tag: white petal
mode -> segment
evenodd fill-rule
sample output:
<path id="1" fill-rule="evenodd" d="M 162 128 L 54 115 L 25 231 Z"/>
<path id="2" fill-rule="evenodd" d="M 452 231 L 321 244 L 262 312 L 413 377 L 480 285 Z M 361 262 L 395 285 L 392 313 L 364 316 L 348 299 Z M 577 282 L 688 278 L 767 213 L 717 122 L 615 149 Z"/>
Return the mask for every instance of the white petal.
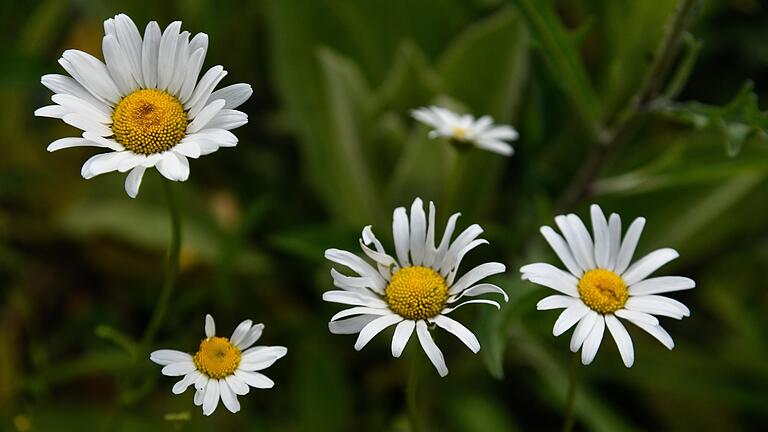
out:
<path id="1" fill-rule="evenodd" d="M 205 318 L 205 333 L 206 337 L 210 338 L 215 336 L 216 332 L 215 322 L 213 318 L 210 314 L 207 314 Z"/>
<path id="2" fill-rule="evenodd" d="M 244 320 L 236 327 L 232 334 L 230 338 L 230 342 L 236 346 L 238 346 L 252 326 L 253 324 L 252 320 Z"/>
<path id="3" fill-rule="evenodd" d="M 181 394 L 186 391 L 188 387 L 194 383 L 197 379 L 200 373 L 198 371 L 194 371 L 188 374 L 187 374 L 179 381 L 172 387 L 172 393 L 177 394 Z"/>
<path id="4" fill-rule="evenodd" d="M 249 393 L 249 386 L 238 376 L 233 374 L 226 377 L 225 380 L 229 386 L 232 391 L 237 395 L 245 395 Z"/>
<path id="5" fill-rule="evenodd" d="M 608 269 L 610 254 L 610 235 L 607 221 L 604 214 L 599 206 L 594 204 L 590 207 L 591 213 L 592 225 L 594 234 L 595 260 L 598 268 Z"/>
<path id="6" fill-rule="evenodd" d="M 685 317 L 690 316 L 690 311 L 685 305 L 678 301 L 670 298 L 654 295 L 646 295 L 644 296 L 633 296 L 628 299 L 625 305 L 626 309 L 658 315 L 666 316 L 678 319 Z"/>
<path id="7" fill-rule="evenodd" d="M 503 273 L 506 269 L 505 265 L 500 263 L 492 262 L 482 264 L 474 268 L 465 274 L 454 284 L 450 287 L 449 294 L 454 295 L 461 292 L 472 285 L 485 278 L 496 274 Z"/>
<path id="8" fill-rule="evenodd" d="M 107 68 L 113 80 L 120 92 L 122 96 L 129 94 L 138 86 L 131 72 L 131 66 L 127 57 L 123 49 L 118 42 L 117 38 L 111 35 L 108 35 L 103 38 L 102 45 L 102 49 Z"/>
<path id="9" fill-rule="evenodd" d="M 641 322 L 650 325 L 658 325 L 659 323 L 658 319 L 652 315 L 644 312 L 634 311 L 626 309 L 621 309 L 614 312 L 617 317 L 627 320 L 634 323 Z"/>
<path id="10" fill-rule="evenodd" d="M 537 304 L 537 310 L 548 310 L 568 308 L 577 302 L 579 302 L 579 300 L 570 296 L 562 295 L 552 295 L 540 300 Z"/>
<path id="11" fill-rule="evenodd" d="M 205 49 L 200 48 L 194 51 L 187 62 L 185 74 L 181 88 L 179 91 L 179 100 L 184 104 L 190 99 L 197 83 L 197 79 L 201 70 L 205 56 Z"/>
<path id="12" fill-rule="evenodd" d="M 406 345 L 414 330 L 416 324 L 415 321 L 409 320 L 403 320 L 396 326 L 391 345 L 391 349 L 393 357 L 398 358 L 400 357 Z"/>
<path id="13" fill-rule="evenodd" d="M 65 123 L 89 133 L 100 136 L 105 137 L 113 135 L 113 131 L 107 126 L 90 117 L 75 113 L 63 115 L 62 119 Z"/>
<path id="14" fill-rule="evenodd" d="M 287 354 L 287 348 L 280 346 L 262 346 L 252 348 L 244 352 L 242 358 L 239 368 L 244 371 L 259 371 L 267 368 L 274 364 L 279 359 L 283 357 Z"/>
<path id="15" fill-rule="evenodd" d="M 637 261 L 624 272 L 621 276 L 628 285 L 632 285 L 639 282 L 667 263 L 675 259 L 680 255 L 674 249 L 666 248 L 654 251 Z"/>
<path id="16" fill-rule="evenodd" d="M 126 14 L 120 14 L 115 17 L 115 28 L 119 43 L 127 58 L 127 66 L 138 85 L 144 86 L 142 70 L 142 41 L 141 36 L 134 22 Z"/>
<path id="17" fill-rule="evenodd" d="M 142 51 L 142 73 L 146 88 L 157 88 L 159 60 L 159 49 L 161 37 L 161 31 L 157 22 L 151 21 L 146 26 L 143 40 Z"/>
<path id="18" fill-rule="evenodd" d="M 514 154 L 514 148 L 509 144 L 499 140 L 489 139 L 481 139 L 475 141 L 477 147 L 491 152 L 505 156 L 510 156 Z"/>
<path id="19" fill-rule="evenodd" d="M 567 245 L 566 241 L 549 226 L 544 226 L 539 230 L 550 246 L 562 262 L 571 273 L 577 277 L 579 277 L 583 274 L 584 270 L 577 262 L 574 257 L 570 247 Z"/>
<path id="20" fill-rule="evenodd" d="M 572 335 L 570 343 L 570 350 L 575 353 L 581 348 L 585 340 L 591 331 L 595 323 L 598 318 L 599 314 L 594 311 L 590 310 L 577 324 Z"/>
<path id="21" fill-rule="evenodd" d="M 196 366 L 191 359 L 187 360 L 168 364 L 162 368 L 161 373 L 167 376 L 179 376 L 187 374 L 192 372 L 196 370 Z"/>
<path id="22" fill-rule="evenodd" d="M 614 315 L 610 314 L 605 316 L 606 324 L 615 341 L 620 353 L 622 359 L 626 367 L 631 367 L 634 362 L 634 354 L 633 343 L 626 329 Z"/>
<path id="23" fill-rule="evenodd" d="M 368 277 L 373 282 L 374 286 L 369 287 L 380 293 L 383 293 L 386 286 L 386 282 L 377 270 L 361 258 L 347 251 L 336 249 L 329 249 L 325 251 L 325 258 L 329 260 L 350 268 L 361 276 Z"/>
<path id="24" fill-rule="evenodd" d="M 158 74 L 158 88 L 162 90 L 166 90 L 170 84 L 174 74 L 174 70 L 176 49 L 179 39 L 181 21 L 175 21 L 168 25 L 162 34 L 159 45 Z"/>
<path id="25" fill-rule="evenodd" d="M 475 242 L 475 239 L 481 235 L 483 231 L 482 227 L 477 224 L 473 224 L 456 237 L 446 252 L 441 256 L 441 260 L 436 262 L 439 266 L 439 271 L 443 276 L 447 276 L 451 271 L 455 271 L 455 267 L 458 266 L 460 256 L 483 242 Z"/>
<path id="26" fill-rule="evenodd" d="M 215 379 L 210 379 L 206 385 L 203 403 L 203 414 L 207 416 L 211 415 L 215 410 L 218 405 L 220 397 L 219 381 Z"/>
<path id="27" fill-rule="evenodd" d="M 416 198 L 411 206 L 410 221 L 410 245 L 411 261 L 413 265 L 418 266 L 422 265 L 425 252 L 426 226 L 426 215 L 423 209 L 423 203 L 420 198 Z"/>
<path id="28" fill-rule="evenodd" d="M 204 398 L 204 394 L 205 394 L 203 390 L 198 389 L 195 393 L 193 401 L 195 406 L 200 406 L 203 404 Z"/>
<path id="29" fill-rule="evenodd" d="M 434 323 L 453 334 L 459 339 L 474 353 L 480 352 L 480 344 L 475 335 L 468 329 L 465 326 L 449 317 L 442 315 L 437 315 L 434 319 Z"/>
<path id="30" fill-rule="evenodd" d="M 579 297 L 577 285 L 579 281 L 572 275 L 565 272 L 547 263 L 536 263 L 524 266 L 520 269 L 523 279 L 527 279 L 534 283 L 548 287 L 573 297 Z"/>
<path id="31" fill-rule="evenodd" d="M 103 124 L 112 124 L 111 112 L 103 108 L 103 105 L 95 105 L 88 101 L 72 95 L 64 94 L 55 94 L 51 99 L 56 103 L 66 108 L 68 108 L 69 112 L 78 114 L 85 117 L 89 117 Z"/>
<path id="32" fill-rule="evenodd" d="M 608 270 L 614 271 L 619 252 L 621 245 L 621 220 L 619 215 L 615 213 L 612 213 L 609 218 L 608 224 L 609 236 L 609 259 L 607 267 Z"/>
<path id="33" fill-rule="evenodd" d="M 189 110 L 189 116 L 193 118 L 202 110 L 209 98 L 213 89 L 227 74 L 227 73 L 222 66 L 214 66 L 205 73 L 196 87 L 188 102 L 184 104 L 185 108 Z"/>
<path id="34" fill-rule="evenodd" d="M 88 179 L 95 177 L 95 176 L 109 172 L 116 171 L 120 162 L 124 159 L 131 156 L 131 152 L 126 151 L 122 152 L 111 152 L 94 155 L 85 162 L 81 170 L 81 174 L 83 178 Z"/>
<path id="35" fill-rule="evenodd" d="M 343 310 L 333 315 L 330 321 L 334 321 L 351 316 L 358 315 L 387 315 L 392 313 L 390 310 L 381 308 L 374 308 L 362 306 L 355 307 Z"/>
<path id="36" fill-rule="evenodd" d="M 618 274 L 623 274 L 631 261 L 646 221 L 645 218 L 640 217 L 633 221 L 626 233 L 618 254 L 614 271 Z"/>
<path id="37" fill-rule="evenodd" d="M 131 170 L 126 178 L 125 183 L 125 190 L 128 195 L 132 198 L 136 198 L 140 187 L 145 170 L 144 166 L 137 166 Z"/>
<path id="38" fill-rule="evenodd" d="M 238 83 L 220 89 L 214 92 L 210 95 L 209 100 L 223 99 L 226 103 L 224 109 L 232 109 L 236 108 L 249 99 L 253 92 L 250 84 Z"/>
<path id="39" fill-rule="evenodd" d="M 639 327 L 661 342 L 666 348 L 670 350 L 674 348 L 674 342 L 671 336 L 659 325 L 652 325 L 642 322 L 636 321 L 632 321 L 633 324 Z"/>
<path id="40" fill-rule="evenodd" d="M 67 50 L 63 54 L 59 62 L 65 70 L 95 97 L 111 104 L 116 104 L 121 98 L 119 90 L 112 79 L 106 67 L 101 61 L 89 54 L 76 50 Z"/>
<path id="41" fill-rule="evenodd" d="M 387 304 L 381 299 L 377 297 L 372 293 L 369 295 L 364 295 L 361 293 L 335 290 L 333 291 L 328 291 L 323 293 L 322 298 L 325 301 L 333 303 L 339 303 L 354 306 L 362 306 L 383 309 L 387 308 Z"/>
<path id="42" fill-rule="evenodd" d="M 168 150 L 156 165 L 156 167 L 161 174 L 169 180 L 178 181 L 187 181 L 189 174 L 189 166 L 187 158 L 184 156 Z"/>
<path id="43" fill-rule="evenodd" d="M 41 83 L 55 93 L 60 94 L 66 94 L 71 95 L 88 102 L 95 107 L 103 111 L 111 111 L 111 107 L 107 105 L 104 101 L 97 98 L 74 79 L 68 76 L 57 74 L 49 74 L 42 76 Z"/>
<path id="44" fill-rule="evenodd" d="M 501 307 L 498 302 L 490 300 L 484 299 L 477 299 L 473 300 L 469 300 L 461 303 L 455 306 L 443 309 L 442 314 L 446 315 L 465 305 L 470 304 L 483 304 L 492 305 L 498 309 L 502 308 Z"/>
<path id="45" fill-rule="evenodd" d="M 233 413 L 237 413 L 240 409 L 240 404 L 235 394 L 228 384 L 226 380 L 219 380 L 219 386 L 221 399 L 224 405 L 229 411 Z"/>
<path id="46" fill-rule="evenodd" d="M 478 284 L 463 291 L 457 296 L 452 296 L 448 298 L 448 303 L 453 303 L 458 300 L 465 296 L 472 297 L 490 293 L 499 294 L 503 296 L 505 302 L 509 301 L 508 300 L 508 296 L 506 292 L 498 286 L 491 284 Z"/>
<path id="47" fill-rule="evenodd" d="M 416 330 L 419 341 L 426 354 L 438 372 L 441 377 L 445 377 L 449 373 L 442 353 L 435 343 L 429 332 L 426 323 L 423 321 L 416 321 Z"/>
<path id="48" fill-rule="evenodd" d="M 153 351 L 150 355 L 150 360 L 160 365 L 168 365 L 172 363 L 175 363 L 187 361 L 192 361 L 192 356 L 187 353 L 175 350 L 164 349 Z"/>
<path id="49" fill-rule="evenodd" d="M 223 108 L 224 102 L 223 100 L 216 100 L 206 105 L 200 112 L 187 126 L 187 134 L 195 133 L 207 127 L 208 122 Z"/>
<path id="50" fill-rule="evenodd" d="M 401 266 L 409 266 L 410 264 L 409 258 L 410 236 L 409 231 L 410 231 L 408 218 L 404 207 L 399 207 L 394 210 L 393 217 L 393 235 L 397 257 Z"/>
<path id="51" fill-rule="evenodd" d="M 329 322 L 328 325 L 329 331 L 334 334 L 354 334 L 358 333 L 368 324 L 379 317 L 378 315 L 363 315 L 347 319 Z"/>
<path id="52" fill-rule="evenodd" d="M 222 109 L 208 122 L 207 127 L 211 128 L 228 130 L 235 129 L 248 123 L 248 115 L 240 111 L 229 109 Z"/>
<path id="53" fill-rule="evenodd" d="M 580 301 L 577 301 L 563 311 L 556 321 L 553 327 L 553 336 L 559 336 L 569 329 L 585 316 L 591 310 Z"/>
<path id="54" fill-rule="evenodd" d="M 400 322 L 404 319 L 398 315 L 392 314 L 394 315 L 388 315 L 382 316 L 372 321 L 362 329 L 354 346 L 355 349 L 359 351 L 376 335 L 388 327 Z"/>
<path id="55" fill-rule="evenodd" d="M 629 295 L 643 295 L 656 294 L 695 288 L 696 284 L 693 280 L 685 277 L 665 276 L 646 279 L 634 284 L 629 287 Z"/>
<path id="56" fill-rule="evenodd" d="M 575 254 L 577 261 L 581 262 L 585 269 L 590 268 L 596 268 L 596 263 L 594 257 L 594 243 L 582 220 L 574 214 L 570 214 L 565 217 L 573 241 L 572 248 Z M 555 219 L 557 223 L 558 218 Z"/>
<path id="57" fill-rule="evenodd" d="M 174 146 L 172 150 L 177 153 L 184 156 L 196 159 L 201 155 L 201 148 L 196 142 L 192 141 L 184 141 Z"/>
<path id="58" fill-rule="evenodd" d="M 53 142 L 47 147 L 47 151 L 51 152 L 63 149 L 82 146 L 93 147 L 104 147 L 100 143 L 88 140 L 84 138 L 78 137 L 69 137 L 65 138 L 60 138 Z"/>
<path id="59" fill-rule="evenodd" d="M 450 241 L 456 225 L 456 223 L 461 213 L 455 213 L 450 217 L 448 221 L 440 243 L 437 248 L 435 255 L 433 267 L 435 265 L 441 266 L 444 260 L 445 255 L 449 249 L 450 245 Z"/>
<path id="60" fill-rule="evenodd" d="M 583 364 L 586 365 L 590 364 L 593 360 L 599 349 L 605 329 L 605 320 L 603 315 L 598 314 L 592 329 L 584 342 L 581 353 L 581 359 Z"/>
<path id="61" fill-rule="evenodd" d="M 237 345 L 241 350 L 249 348 L 252 345 L 261 337 L 264 328 L 264 324 L 256 324 L 246 333 L 241 342 Z"/>
<path id="62" fill-rule="evenodd" d="M 63 117 L 67 115 L 72 113 L 72 110 L 66 107 L 59 105 L 49 105 L 44 107 L 39 108 L 34 111 L 34 115 L 37 117 L 41 117 L 63 119 Z"/>
<path id="63" fill-rule="evenodd" d="M 241 379 L 247 384 L 252 387 L 262 389 L 268 389 L 274 387 L 274 381 L 262 374 L 258 372 L 249 372 L 237 370 L 235 373 L 236 376 Z"/>
<path id="64" fill-rule="evenodd" d="M 181 88 L 184 83 L 187 70 L 186 67 L 190 56 L 189 47 L 189 32 L 183 30 L 179 36 L 176 47 L 176 52 L 174 58 L 173 75 L 168 86 L 168 91 L 170 94 L 178 96 L 180 92 Z"/>

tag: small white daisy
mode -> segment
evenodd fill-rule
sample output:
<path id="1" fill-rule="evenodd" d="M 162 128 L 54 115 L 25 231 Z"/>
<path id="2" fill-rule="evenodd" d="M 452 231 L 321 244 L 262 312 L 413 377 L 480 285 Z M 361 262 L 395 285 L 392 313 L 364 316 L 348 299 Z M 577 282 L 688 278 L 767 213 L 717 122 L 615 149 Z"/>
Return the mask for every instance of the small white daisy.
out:
<path id="1" fill-rule="evenodd" d="M 181 394 L 191 385 L 195 386 L 194 404 L 202 407 L 204 415 L 208 416 L 213 413 L 221 399 L 227 409 L 233 413 L 240 411 L 240 404 L 236 396 L 248 394 L 250 387 L 265 389 L 272 388 L 275 384 L 270 378 L 258 372 L 267 368 L 287 354 L 287 348 L 280 346 L 261 346 L 251 347 L 260 337 L 264 328 L 263 324 L 253 325 L 251 320 L 245 320 L 238 325 L 230 338 L 215 336 L 215 324 L 211 315 L 206 315 L 205 328 L 206 338 L 201 341 L 198 351 L 193 355 L 181 351 L 164 349 L 152 352 L 150 356 L 151 361 L 163 366 L 162 374 L 168 376 L 184 376 L 172 388 L 173 394 Z"/>
<path id="2" fill-rule="evenodd" d="M 631 338 L 619 318 L 629 321 L 649 333 L 670 350 L 675 346 L 672 338 L 660 325 L 655 315 L 681 319 L 690 315 L 689 309 L 679 301 L 657 294 L 694 288 L 696 283 L 689 278 L 673 276 L 649 277 L 656 270 L 679 256 L 675 250 L 667 248 L 654 251 L 630 265 L 645 222 L 644 217 L 633 220 L 622 241 L 620 215 L 613 213 L 607 221 L 599 206 L 591 205 L 591 212 L 594 241 L 580 218 L 573 214 L 557 216 L 555 221 L 563 237 L 548 226 L 543 226 L 540 231 L 569 272 L 564 271 L 547 263 L 529 264 L 521 268 L 522 278 L 562 293 L 544 298 L 537 305 L 538 310 L 565 309 L 554 324 L 553 334 L 558 336 L 576 325 L 569 348 L 576 353 L 581 347 L 581 361 L 586 365 L 592 362 L 600 346 L 606 326 L 613 337 L 626 367 L 632 367 L 634 360 L 634 351 Z"/>
<path id="3" fill-rule="evenodd" d="M 490 116 L 483 116 L 476 120 L 472 115 L 468 114 L 461 115 L 444 108 L 436 106 L 431 106 L 412 110 L 411 114 L 417 120 L 434 128 L 429 134 L 429 138 L 446 137 L 460 144 L 473 145 L 481 149 L 507 156 L 511 156 L 515 150 L 506 141 L 518 140 L 518 132 L 509 125 L 494 125 L 493 120 Z"/>
<path id="4" fill-rule="evenodd" d="M 396 324 L 391 347 L 393 357 L 399 357 L 415 329 L 420 344 L 440 375 L 445 377 L 448 371 L 442 354 L 428 330 L 435 325 L 452 333 L 477 354 L 481 345 L 471 331 L 448 315 L 460 306 L 471 303 L 484 303 L 500 307 L 497 302 L 484 299 L 469 300 L 459 303 L 461 299 L 488 293 L 499 293 L 507 300 L 507 294 L 497 286 L 478 282 L 484 278 L 506 271 L 503 264 L 494 262 L 481 264 L 457 279 L 458 269 L 465 254 L 476 247 L 489 242 L 477 237 L 484 231 L 477 223 L 466 229 L 451 243 L 451 239 L 459 214 L 451 215 L 439 246 L 435 247 L 435 205 L 430 201 L 428 223 L 423 207 L 422 199 L 416 198 L 411 207 L 410 221 L 404 206 L 395 209 L 393 217 L 393 234 L 397 259 L 386 253 L 380 241 L 374 235 L 370 225 L 363 229 L 360 245 L 364 253 L 376 263 L 375 267 L 351 252 L 335 249 L 326 249 L 325 258 L 355 271 L 358 276 L 346 276 L 332 268 L 331 273 L 335 287 L 342 289 L 323 293 L 325 301 L 355 306 L 335 314 L 329 323 L 330 332 L 337 334 L 359 334 L 354 348 L 359 351 L 377 334 L 386 328 Z"/>
<path id="5" fill-rule="evenodd" d="M 40 82 L 56 94 L 51 97 L 55 104 L 35 110 L 35 116 L 58 118 L 83 131 L 82 136 L 57 139 L 47 147 L 49 152 L 79 146 L 104 148 L 111 151 L 93 156 L 82 166 L 81 175 L 87 179 L 112 171 L 129 172 L 124 187 L 129 196 L 136 197 L 145 169 L 155 167 L 165 177 L 174 181 L 185 181 L 189 175 L 188 157 L 195 158 L 215 152 L 220 147 L 233 147 L 239 141 L 230 130 L 248 123 L 247 115 L 235 109 L 250 97 L 252 90 L 248 84 L 236 84 L 214 91 L 215 86 L 228 74 L 221 65 L 212 67 L 198 80 L 208 46 L 208 36 L 201 32 L 191 38 L 189 31 L 180 32 L 181 22 L 174 21 L 162 32 L 154 20 L 146 26 L 143 39 L 133 21 L 127 15 L 121 14 L 104 22 L 105 35 L 101 44 L 106 64 L 90 54 L 76 50 L 66 50 L 58 63 L 72 76 L 53 74 L 43 76 Z"/>

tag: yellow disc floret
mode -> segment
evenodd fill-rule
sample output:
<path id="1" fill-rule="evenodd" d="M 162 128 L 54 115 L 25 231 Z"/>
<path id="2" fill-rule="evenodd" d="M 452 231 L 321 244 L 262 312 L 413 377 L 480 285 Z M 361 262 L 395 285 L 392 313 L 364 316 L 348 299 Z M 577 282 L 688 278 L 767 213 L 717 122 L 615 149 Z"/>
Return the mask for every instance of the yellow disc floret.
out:
<path id="1" fill-rule="evenodd" d="M 199 371 L 211 378 L 218 379 L 222 379 L 234 373 L 240 363 L 241 355 L 241 351 L 228 340 L 230 339 L 223 337 L 210 337 L 201 341 L 198 352 L 194 355 L 193 359 L 194 363 Z"/>
<path id="2" fill-rule="evenodd" d="M 452 130 L 453 138 L 459 141 L 465 141 L 467 138 L 468 133 L 466 129 L 465 128 L 457 127 L 453 127 Z"/>
<path id="3" fill-rule="evenodd" d="M 604 314 L 611 313 L 624 307 L 629 295 L 626 284 L 620 276 L 612 271 L 600 269 L 586 271 L 579 281 L 578 286 L 578 290 L 581 300 L 589 307 L 596 312 Z"/>
<path id="4" fill-rule="evenodd" d="M 401 268 L 395 273 L 385 291 L 385 298 L 391 310 L 404 318 L 412 320 L 421 320 L 431 318 L 438 315 L 444 309 L 448 296 L 448 288 L 444 278 L 433 269 L 419 266 Z"/>
<path id="5" fill-rule="evenodd" d="M 123 98 L 116 106 L 112 118 L 113 122 L 112 127 L 115 136 L 115 140 L 133 153 L 147 155 L 164 152 L 172 148 L 184 138 L 188 122 L 187 115 L 180 101 L 173 96 L 163 91 L 156 89 L 139 89 Z"/>

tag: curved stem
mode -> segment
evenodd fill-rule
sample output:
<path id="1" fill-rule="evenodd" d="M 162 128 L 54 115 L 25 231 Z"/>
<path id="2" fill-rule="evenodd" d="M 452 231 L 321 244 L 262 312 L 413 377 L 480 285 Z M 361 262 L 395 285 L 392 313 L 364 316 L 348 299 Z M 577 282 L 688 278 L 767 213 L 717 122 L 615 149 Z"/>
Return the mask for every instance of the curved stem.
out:
<path id="1" fill-rule="evenodd" d="M 408 379 L 406 386 L 406 398 L 408 417 L 411 428 L 411 432 L 419 432 L 422 430 L 418 410 L 418 389 L 420 370 L 420 361 L 421 359 L 416 356 L 416 349 L 410 351 L 411 362 L 409 370 Z"/>
<path id="2" fill-rule="evenodd" d="M 577 382 L 577 373 L 579 365 L 579 358 L 577 354 L 574 354 L 572 358 L 572 362 L 570 370 L 569 384 L 565 407 L 563 430 L 563 432 L 571 432 L 573 428 L 575 420 L 575 406 Z"/>
<path id="3" fill-rule="evenodd" d="M 170 299 L 175 287 L 179 270 L 179 263 L 181 243 L 181 223 L 178 205 L 173 193 L 173 184 L 169 181 L 163 181 L 163 188 L 167 199 L 169 211 L 171 228 L 171 236 L 168 257 L 167 267 L 165 279 L 151 318 L 142 339 L 142 346 L 148 348 L 161 325 L 165 315 Z"/>

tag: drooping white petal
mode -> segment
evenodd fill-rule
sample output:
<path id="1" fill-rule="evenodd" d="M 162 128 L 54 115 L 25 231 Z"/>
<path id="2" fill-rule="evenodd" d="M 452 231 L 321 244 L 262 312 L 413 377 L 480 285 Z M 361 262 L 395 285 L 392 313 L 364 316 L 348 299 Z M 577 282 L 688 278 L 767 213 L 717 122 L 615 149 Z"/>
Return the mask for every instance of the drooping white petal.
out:
<path id="1" fill-rule="evenodd" d="M 414 320 L 403 320 L 396 326 L 391 345 L 391 349 L 393 357 L 398 358 L 400 357 L 403 351 L 415 328 L 416 324 Z"/>
<path id="2" fill-rule="evenodd" d="M 150 354 L 150 360 L 157 364 L 165 366 L 173 363 L 177 363 L 187 361 L 192 361 L 192 356 L 187 353 L 175 350 L 167 349 L 162 349 L 154 351 Z"/>
<path id="3" fill-rule="evenodd" d="M 453 334 L 467 346 L 474 354 L 480 351 L 480 344 L 475 335 L 463 325 L 457 321 L 444 315 L 438 315 L 433 319 L 437 326 L 441 327 Z"/>
<path id="4" fill-rule="evenodd" d="M 577 301 L 569 306 L 560 314 L 553 327 L 553 336 L 559 336 L 569 329 L 585 316 L 590 310 L 583 302 Z"/>
<path id="5" fill-rule="evenodd" d="M 379 317 L 378 315 L 362 315 L 347 319 L 329 322 L 328 325 L 329 331 L 334 334 L 357 334 L 368 324 Z"/>
<path id="6" fill-rule="evenodd" d="M 172 393 L 177 394 L 181 394 L 186 391 L 188 387 L 194 383 L 198 378 L 200 374 L 198 371 L 194 371 L 188 374 L 187 374 L 179 381 L 172 387 Z"/>
<path id="7" fill-rule="evenodd" d="M 218 405 L 220 397 L 220 393 L 219 382 L 217 379 L 209 379 L 205 389 L 203 404 L 203 414 L 207 416 L 211 415 L 215 410 Z"/>
<path id="8" fill-rule="evenodd" d="M 376 335 L 388 327 L 402 321 L 403 317 L 394 314 L 392 315 L 384 315 L 372 321 L 362 329 L 354 346 L 355 349 L 359 351 Z"/>
<path id="9" fill-rule="evenodd" d="M 245 383 L 254 388 L 267 389 L 274 387 L 274 381 L 262 374 L 258 372 L 249 372 L 238 370 L 234 374 L 245 382 Z"/>
<path id="10" fill-rule="evenodd" d="M 132 198 L 136 198 L 140 187 L 145 170 L 144 166 L 137 166 L 131 170 L 126 178 L 125 183 L 125 190 L 128 195 Z"/>
<path id="11" fill-rule="evenodd" d="M 224 405 L 230 412 L 235 413 L 239 412 L 240 408 L 240 404 L 233 390 L 231 389 L 226 380 L 219 380 L 220 397 Z"/>
<path id="12" fill-rule="evenodd" d="M 598 314 L 594 324 L 589 334 L 586 338 L 583 345 L 581 353 L 581 359 L 583 364 L 586 365 L 590 364 L 594 359 L 599 349 L 605 329 L 605 320 L 603 315 Z"/>
<path id="13" fill-rule="evenodd" d="M 661 342 L 667 349 L 672 350 L 674 347 L 674 342 L 671 336 L 659 325 L 653 325 L 649 324 L 639 321 L 632 321 L 633 324 L 639 327 Z"/>
<path id="14" fill-rule="evenodd" d="M 626 367 L 631 367 L 634 362 L 634 350 L 632 341 L 626 329 L 615 316 L 611 314 L 607 314 L 605 317 L 605 321 L 609 331 L 611 333 L 620 353 L 622 359 Z"/>
<path id="15" fill-rule="evenodd" d="M 424 321 L 416 321 L 416 331 L 419 341 L 427 356 L 437 370 L 440 376 L 443 377 L 449 373 L 442 353 L 435 343 L 429 332 L 427 325 Z"/>
<path id="16" fill-rule="evenodd" d="M 572 352 L 577 352 L 582 346 L 587 337 L 591 331 L 599 315 L 597 312 L 591 310 L 582 318 L 581 318 L 575 328 L 571 338 L 569 347 Z"/>
<path id="17" fill-rule="evenodd" d="M 82 178 L 89 179 L 108 172 L 116 171 L 120 162 L 124 159 L 130 157 L 131 153 L 127 151 L 121 152 L 111 152 L 94 155 L 85 162 L 81 170 Z"/>

